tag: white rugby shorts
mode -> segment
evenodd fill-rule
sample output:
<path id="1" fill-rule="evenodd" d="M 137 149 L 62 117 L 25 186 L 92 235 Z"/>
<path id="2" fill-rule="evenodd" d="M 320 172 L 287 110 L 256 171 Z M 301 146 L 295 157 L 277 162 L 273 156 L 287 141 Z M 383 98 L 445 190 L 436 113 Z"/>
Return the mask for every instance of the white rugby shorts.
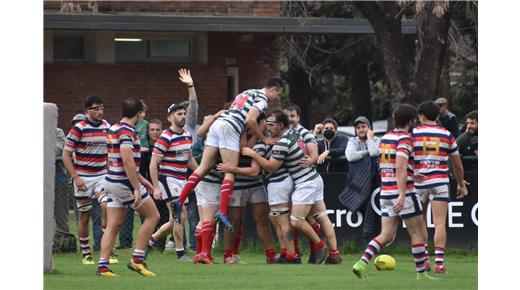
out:
<path id="1" fill-rule="evenodd" d="M 449 187 L 446 183 L 445 185 L 438 186 L 430 188 L 420 189 L 416 188 L 417 195 L 421 202 L 424 203 L 429 200 L 450 202 Z"/>
<path id="2" fill-rule="evenodd" d="M 292 178 L 288 176 L 280 182 L 272 182 L 268 183 L 267 188 L 268 201 L 270 206 L 282 204 L 289 203 L 291 199 L 291 193 L 293 192 L 294 186 Z"/>
<path id="3" fill-rule="evenodd" d="M 324 187 L 322 178 L 318 174 L 318 177 L 312 180 L 299 183 L 295 183 L 294 190 L 292 194 L 292 204 L 297 205 L 312 205 L 318 201 L 323 200 L 323 193 Z"/>
<path id="4" fill-rule="evenodd" d="M 121 208 L 124 207 L 131 207 L 135 199 L 133 188 L 127 184 L 122 182 L 112 182 L 107 180 L 105 184 L 105 189 L 107 193 L 108 199 L 107 203 L 107 207 Z M 146 199 L 151 198 L 149 194 L 144 187 L 145 186 L 140 185 L 141 195 L 141 203 L 137 207 L 143 203 Z"/>
<path id="5" fill-rule="evenodd" d="M 414 191 L 410 193 L 406 193 L 403 209 L 398 213 L 393 210 L 394 205 L 398 198 L 399 197 L 394 194 L 386 196 L 385 197 L 384 193 L 380 195 L 381 217 L 389 217 L 398 216 L 403 219 L 423 214 L 422 213 L 422 207 Z"/>
<path id="6" fill-rule="evenodd" d="M 159 175 L 159 184 L 161 192 L 161 197 L 163 201 L 169 202 L 175 198 L 179 197 L 182 190 L 186 183 L 186 180 L 182 180 L 171 176 Z M 189 202 L 187 197 L 185 203 Z"/>
<path id="7" fill-rule="evenodd" d="M 211 126 L 208 133 L 206 138 L 205 145 L 219 148 L 223 148 L 238 152 L 240 151 L 240 135 L 234 130 L 232 125 L 226 121 L 221 119 L 217 119 Z"/>
<path id="8" fill-rule="evenodd" d="M 88 190 L 84 191 L 80 191 L 77 187 L 75 183 L 73 181 L 74 193 L 74 197 L 77 199 L 86 199 L 90 198 L 91 199 L 95 198 L 95 193 L 98 192 L 102 192 L 104 191 L 105 183 L 105 175 L 101 175 L 97 176 L 88 177 L 84 176 L 80 176 L 80 177 L 84 182 Z"/>

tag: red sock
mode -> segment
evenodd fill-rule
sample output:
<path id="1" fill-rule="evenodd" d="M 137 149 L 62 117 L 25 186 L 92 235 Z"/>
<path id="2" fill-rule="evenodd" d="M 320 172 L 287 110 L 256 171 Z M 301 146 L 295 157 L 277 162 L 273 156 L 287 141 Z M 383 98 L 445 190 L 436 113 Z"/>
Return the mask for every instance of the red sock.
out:
<path id="1" fill-rule="evenodd" d="M 195 231 L 196 249 L 196 254 L 199 254 L 201 252 L 202 248 L 202 241 L 201 230 L 200 228 L 196 228 Z"/>
<path id="2" fill-rule="evenodd" d="M 209 257 L 213 260 L 211 252 L 212 250 L 212 244 L 214 240 L 214 238 L 216 234 L 216 228 L 215 224 L 212 224 L 212 229 L 211 233 L 210 240 L 209 252 L 207 252 Z"/>
<path id="3" fill-rule="evenodd" d="M 282 257 L 286 257 L 287 253 L 287 249 L 286 248 L 282 248 L 280 251 L 280 256 Z"/>
<path id="4" fill-rule="evenodd" d="M 201 178 L 197 173 L 193 172 L 189 177 L 179 196 L 179 204 L 183 205 L 186 199 L 194 188 L 196 187 L 199 182 Z"/>
<path id="5" fill-rule="evenodd" d="M 297 228 L 293 228 L 293 240 L 295 251 L 298 254 L 300 254 L 299 243 L 299 238 L 298 240 L 299 234 L 299 232 Z"/>
<path id="6" fill-rule="evenodd" d="M 316 234 L 317 234 L 319 238 L 320 235 L 320 224 L 316 222 L 314 222 L 311 226 Z M 316 255 L 315 254 L 314 244 L 311 239 L 308 239 L 310 250 L 310 255 L 312 256 Z"/>
<path id="7" fill-rule="evenodd" d="M 297 259 L 298 255 L 299 254 L 293 253 L 287 253 L 286 258 L 288 260 L 293 261 Z"/>
<path id="8" fill-rule="evenodd" d="M 330 249 L 329 250 L 329 256 L 332 258 L 337 258 L 335 257 L 339 256 L 339 250 L 335 249 L 334 250 Z"/>
<path id="9" fill-rule="evenodd" d="M 233 250 L 231 249 L 224 249 L 224 260 L 228 259 L 226 258 L 231 258 L 232 256 L 232 254 Z"/>
<path id="10" fill-rule="evenodd" d="M 325 248 L 325 244 L 323 240 L 320 240 L 319 242 L 314 245 L 315 250 L 318 250 L 323 248 L 324 246 Z"/>
<path id="11" fill-rule="evenodd" d="M 272 248 L 268 249 L 266 249 L 265 252 L 265 256 L 270 260 L 274 260 L 276 256 L 276 251 Z"/>
<path id="12" fill-rule="evenodd" d="M 227 215 L 228 213 L 228 208 L 231 197 L 233 191 L 234 181 L 228 179 L 224 179 L 221 186 L 221 194 L 220 211 L 223 215 Z"/>
<path id="13" fill-rule="evenodd" d="M 233 255 L 237 255 L 239 254 L 240 244 L 243 233 L 241 229 L 237 232 L 234 242 L 233 249 Z"/>
<path id="14" fill-rule="evenodd" d="M 213 239 L 212 240 L 213 235 L 214 225 L 210 222 L 203 222 L 201 231 L 202 247 L 202 252 L 209 254 L 211 251 Z"/>

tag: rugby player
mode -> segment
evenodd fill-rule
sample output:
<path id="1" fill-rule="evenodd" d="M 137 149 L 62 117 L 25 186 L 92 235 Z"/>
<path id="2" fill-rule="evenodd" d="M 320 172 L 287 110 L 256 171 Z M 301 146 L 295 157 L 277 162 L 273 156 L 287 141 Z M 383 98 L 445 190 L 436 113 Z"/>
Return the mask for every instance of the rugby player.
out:
<path id="1" fill-rule="evenodd" d="M 289 121 L 290 127 L 296 130 L 300 135 L 305 145 L 305 149 L 304 151 L 305 155 L 300 162 L 303 167 L 313 166 L 317 163 L 319 156 L 317 143 L 314 134 L 300 124 L 301 109 L 296 104 L 290 103 L 285 105 L 283 110 L 285 115 L 287 115 Z M 320 236 L 320 224 L 315 221 L 311 216 L 306 218 L 309 223 L 318 236 Z M 311 240 L 309 238 L 310 254 L 308 263 L 316 263 L 315 256 L 315 251 Z M 298 229 L 294 229 L 294 235 L 293 239 L 296 251 L 300 256 L 298 232 Z"/>
<path id="2" fill-rule="evenodd" d="M 181 206 L 192 190 L 196 187 L 199 182 L 214 166 L 219 152 L 223 162 L 234 166 L 238 166 L 240 149 L 240 137 L 247 126 L 257 138 L 267 143 L 271 141 L 263 135 L 258 126 L 257 119 L 260 115 L 268 106 L 268 101 L 278 101 L 283 85 L 280 79 L 273 78 L 266 81 L 263 89 L 253 89 L 247 90 L 236 96 L 233 102 L 227 111 L 223 113 L 211 126 L 209 130 L 201 162 L 198 168 L 191 174 L 178 199 L 175 203 L 175 210 L 180 217 Z M 228 230 L 233 231 L 233 227 L 227 215 L 227 210 L 233 189 L 235 177 L 233 173 L 226 173 L 221 185 L 221 196 L 220 209 L 215 213 L 215 218 L 221 221 Z"/>
<path id="3" fill-rule="evenodd" d="M 448 173 L 449 169 L 448 160 L 451 160 L 457 181 L 457 198 L 461 198 L 469 194 L 464 181 L 464 172 L 455 137 L 446 129 L 436 124 L 440 114 L 440 109 L 438 105 L 431 101 L 420 103 L 417 109 L 418 117 L 421 125 L 413 129 L 412 133 L 414 153 L 414 170 L 416 178 L 415 185 L 418 197 L 421 202 L 425 210 L 430 202 L 433 215 L 433 220 L 435 227 L 434 241 L 435 247 L 435 266 L 432 272 L 444 274 L 447 273 L 444 263 L 445 250 L 446 246 L 446 220 L 450 198 L 449 191 L 449 178 Z M 426 224 L 426 217 L 427 211 L 424 210 L 423 216 L 423 220 Z M 424 231 L 427 240 L 428 233 L 425 226 Z M 429 262 L 427 258 L 426 268 L 429 268 Z"/>
<path id="4" fill-rule="evenodd" d="M 124 221 L 127 206 L 130 206 L 145 218 L 138 232 L 133 256 L 127 266 L 131 270 L 147 277 L 152 277 L 156 275 L 149 270 L 144 260 L 145 250 L 151 235 L 154 231 L 159 218 L 159 214 L 154 202 L 150 197 L 148 192 L 153 192 L 153 185 L 139 174 L 140 158 L 140 141 L 136 134 L 133 126 L 140 120 L 144 118 L 146 108 L 142 101 L 136 98 L 129 98 L 124 101 L 122 109 L 123 118 L 109 129 L 107 136 L 108 148 L 108 171 L 105 178 L 105 187 L 108 195 L 107 204 L 107 227 L 102 239 L 100 257 L 96 274 L 105 277 L 118 276 L 109 269 L 109 255 L 114 245 L 116 237 Z"/>
<path id="5" fill-rule="evenodd" d="M 181 104 L 172 104 L 168 109 L 168 120 L 170 123 L 170 127 L 162 132 L 161 136 L 155 143 L 150 164 L 150 174 L 154 188 L 153 197 L 156 199 L 161 199 L 165 201 L 170 215 L 170 220 L 159 228 L 151 237 L 149 244 L 150 248 L 155 246 L 156 242 L 168 235 L 169 231 L 173 230 L 173 236 L 175 241 L 177 257 L 180 260 L 189 260 L 184 249 L 184 225 L 186 217 L 186 208 L 184 207 L 181 215 L 179 224 L 173 217 L 173 213 L 171 201 L 179 196 L 180 192 L 186 181 L 187 169 L 196 170 L 197 164 L 192 154 L 192 137 L 188 130 L 183 129 L 187 120 L 187 106 L 182 102 Z M 188 86 L 188 92 L 191 99 L 196 94 L 191 76 L 189 70 L 181 69 L 179 72 L 180 80 Z"/>
<path id="6" fill-rule="evenodd" d="M 327 247 L 324 241 L 322 241 L 305 218 L 309 215 L 319 222 L 323 229 L 327 242 L 329 252 L 328 263 L 335 263 L 339 264 L 341 260 L 337 246 L 335 233 L 331 223 L 326 213 L 326 207 L 323 201 L 323 181 L 320 175 L 311 167 L 303 167 L 300 162 L 304 155 L 305 146 L 299 133 L 293 129 L 289 129 L 289 122 L 286 115 L 281 111 L 273 111 L 274 120 L 269 118 L 277 123 L 268 122 L 270 130 L 273 132 L 273 137 L 282 137 L 273 147 L 271 157 L 267 160 L 249 147 L 244 147 L 242 153 L 247 156 L 251 156 L 263 169 L 269 172 L 276 172 L 282 165 L 287 168 L 294 183 L 294 190 L 291 197 L 292 204 L 290 218 L 292 226 L 305 234 L 312 242 L 316 252 L 315 256 L 317 265 L 321 263 L 327 258 Z M 276 123 L 283 124 L 278 133 L 273 127 Z"/>
<path id="7" fill-rule="evenodd" d="M 360 260 L 353 265 L 353 272 L 359 279 L 367 278 L 366 267 L 369 262 L 381 249 L 385 245 L 393 240 L 402 219 L 406 225 L 411 241 L 412 254 L 416 265 L 417 279 L 433 279 L 425 270 L 425 244 L 424 225 L 421 215 L 423 211 L 416 195 L 413 176 L 413 141 L 409 132 L 415 123 L 417 116 L 416 108 L 410 105 L 404 104 L 396 108 L 393 114 L 395 128 L 381 138 L 379 147 L 380 153 L 379 163 L 380 167 L 381 185 L 380 201 L 381 209 L 381 232 L 377 237 L 370 241 Z"/>
<path id="8" fill-rule="evenodd" d="M 92 198 L 97 198 L 102 210 L 101 224 L 103 231 L 106 227 L 106 195 L 104 192 L 104 180 L 107 169 L 107 131 L 110 127 L 109 123 L 103 119 L 104 107 L 101 98 L 97 96 L 88 96 L 85 100 L 85 119 L 78 122 L 71 128 L 66 139 L 65 146 L 62 155 L 63 162 L 66 169 L 73 182 L 74 194 L 79 214 L 78 223 L 78 236 L 82 253 L 82 263 L 86 265 L 95 264 L 91 254 L 91 250 L 89 240 L 89 221 L 92 209 Z M 111 254 L 111 263 L 118 263 L 117 259 Z"/>

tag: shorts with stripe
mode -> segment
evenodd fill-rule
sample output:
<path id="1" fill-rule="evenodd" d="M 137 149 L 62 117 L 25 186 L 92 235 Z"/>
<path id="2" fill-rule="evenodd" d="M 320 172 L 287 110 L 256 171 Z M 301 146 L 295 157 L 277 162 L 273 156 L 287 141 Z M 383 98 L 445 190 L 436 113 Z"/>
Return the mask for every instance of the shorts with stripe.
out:
<path id="1" fill-rule="evenodd" d="M 113 182 L 107 180 L 105 184 L 105 189 L 108 196 L 107 207 L 120 208 L 127 207 L 131 207 L 135 199 L 133 187 L 131 185 L 129 181 Z M 142 185 L 140 185 L 141 195 L 141 202 L 138 206 L 142 204 L 146 199 L 150 198 L 150 195 Z"/>
<path id="2" fill-rule="evenodd" d="M 171 201 L 175 198 L 179 197 L 182 190 L 186 183 L 186 180 L 177 179 L 177 178 L 160 174 L 158 178 L 161 192 L 161 199 L 167 202 Z M 187 197 L 185 203 L 189 202 Z"/>
<path id="3" fill-rule="evenodd" d="M 291 194 L 294 189 L 294 184 L 292 178 L 288 176 L 281 181 L 277 182 L 269 182 L 267 186 L 267 190 L 268 202 L 270 206 L 278 205 L 280 204 L 289 203 L 291 199 Z"/>
<path id="4" fill-rule="evenodd" d="M 77 199 L 91 199 L 95 198 L 95 193 L 98 192 L 104 192 L 105 182 L 105 175 L 103 174 L 104 175 L 94 176 L 80 176 L 80 177 L 84 182 L 88 190 L 84 191 L 80 191 L 77 187 L 75 183 L 73 181 L 74 193 L 74 197 Z"/>
<path id="5" fill-rule="evenodd" d="M 197 206 L 217 206 L 220 204 L 221 188 L 221 183 L 213 183 L 205 181 L 200 181 L 198 185 L 194 189 L 196 195 L 197 201 Z"/>
<path id="6" fill-rule="evenodd" d="M 389 217 L 398 216 L 403 219 L 423 214 L 422 213 L 422 206 L 417 197 L 415 192 L 409 192 L 411 193 L 406 193 L 404 203 L 403 209 L 398 213 L 394 212 L 393 208 L 399 196 L 394 194 L 390 195 L 380 195 L 381 217 Z"/>
<path id="7" fill-rule="evenodd" d="M 219 148 L 223 148 L 238 152 L 241 150 L 239 148 L 240 144 L 240 136 L 235 130 L 231 124 L 226 121 L 222 119 L 217 119 L 211 126 L 208 133 L 205 145 Z"/>
<path id="8" fill-rule="evenodd" d="M 297 205 L 312 205 L 318 201 L 323 200 L 323 193 L 324 187 L 322 178 L 318 174 L 318 177 L 312 180 L 307 181 L 300 183 L 295 183 L 294 190 L 292 194 L 292 204 Z"/>
<path id="9" fill-rule="evenodd" d="M 229 206 L 234 207 L 244 207 L 248 204 L 253 204 L 266 202 L 266 197 L 267 193 L 264 185 L 258 187 L 247 189 L 234 190 L 232 194 L 231 199 Z"/>
<path id="10" fill-rule="evenodd" d="M 442 185 L 429 188 L 426 188 L 422 189 L 416 188 L 418 198 L 419 198 L 422 203 L 424 203 L 429 200 L 432 201 L 442 201 L 449 202 L 450 200 L 449 190 L 449 186 L 446 184 Z"/>

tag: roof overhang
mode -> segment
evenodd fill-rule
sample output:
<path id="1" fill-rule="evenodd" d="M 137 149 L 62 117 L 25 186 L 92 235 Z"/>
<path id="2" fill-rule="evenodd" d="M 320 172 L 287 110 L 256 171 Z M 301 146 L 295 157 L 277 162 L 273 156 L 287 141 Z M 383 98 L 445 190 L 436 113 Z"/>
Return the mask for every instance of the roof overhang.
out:
<path id="1" fill-rule="evenodd" d="M 274 17 L 246 16 L 210 16 L 188 15 L 178 15 L 154 13 L 82 13 L 68 14 L 52 11 L 44 11 L 44 29 L 89 30 L 109 30 L 118 31 L 122 30 L 143 31 L 208 32 L 241 32 L 295 34 L 312 34 L 316 33 L 339 34 L 364 34 L 375 33 L 367 19 L 317 18 Z M 402 20 L 402 34 L 416 34 L 416 20 Z"/>

